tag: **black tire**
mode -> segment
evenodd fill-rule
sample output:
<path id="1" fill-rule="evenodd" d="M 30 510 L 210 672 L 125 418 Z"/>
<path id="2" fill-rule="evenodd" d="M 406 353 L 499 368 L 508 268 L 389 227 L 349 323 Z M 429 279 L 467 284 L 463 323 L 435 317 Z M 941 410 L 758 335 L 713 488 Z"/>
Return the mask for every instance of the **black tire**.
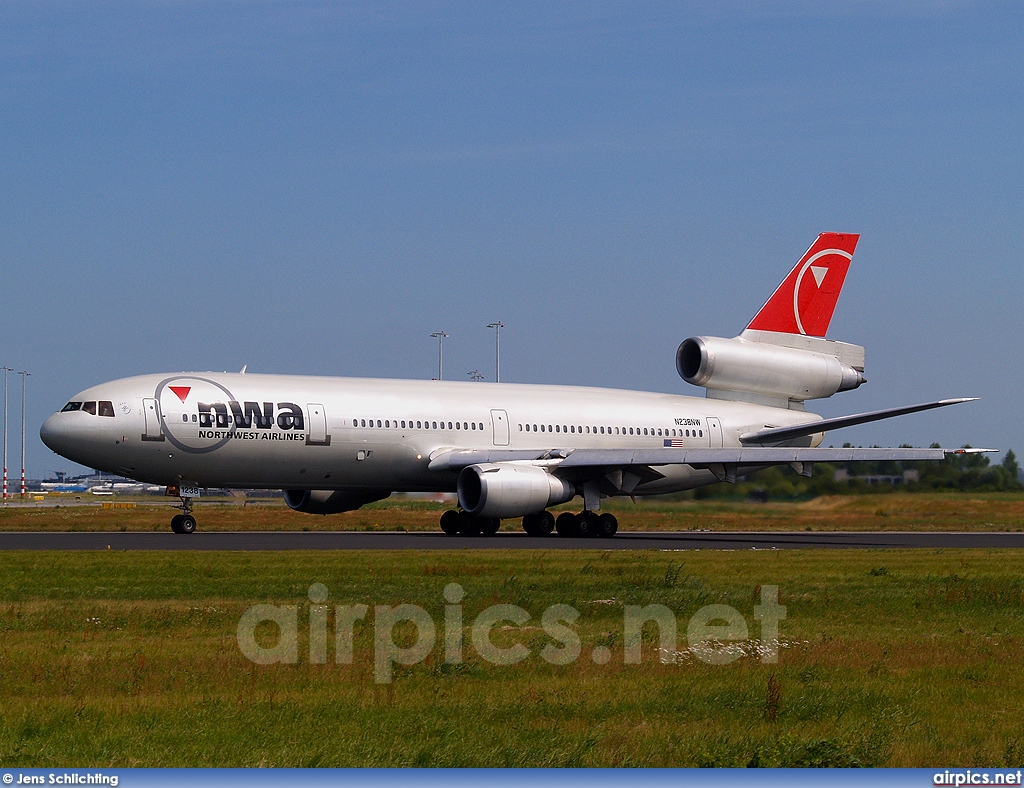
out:
<path id="1" fill-rule="evenodd" d="M 524 531 L 527 535 L 534 536 L 540 535 L 538 528 L 539 522 L 539 514 L 527 514 L 522 519 L 522 526 Z"/>
<path id="2" fill-rule="evenodd" d="M 482 529 L 481 518 L 474 517 L 465 512 L 459 512 L 459 534 L 467 536 L 472 536 L 482 534 Z"/>
<path id="3" fill-rule="evenodd" d="M 460 529 L 460 517 L 458 512 L 454 510 L 447 510 L 440 516 L 440 526 L 443 532 L 448 535 L 455 535 L 459 533 Z"/>
<path id="4" fill-rule="evenodd" d="M 555 518 L 551 513 L 545 510 L 537 514 L 537 535 L 542 536 L 549 536 L 555 528 Z"/>
<path id="5" fill-rule="evenodd" d="M 181 529 L 181 520 L 183 515 L 179 514 L 172 517 L 171 524 L 171 529 L 173 533 L 179 534 L 184 533 Z"/>
<path id="6" fill-rule="evenodd" d="M 180 526 L 180 533 L 185 534 L 191 534 L 195 532 L 197 525 L 195 518 L 192 515 L 186 514 L 180 516 L 181 518 L 179 528 Z"/>
<path id="7" fill-rule="evenodd" d="M 618 526 L 617 519 L 610 513 L 603 513 L 598 517 L 596 531 L 598 536 L 606 538 L 614 536 L 617 531 Z"/>
<path id="8" fill-rule="evenodd" d="M 493 536 L 500 530 L 501 520 L 498 518 L 478 518 L 480 522 L 482 534 L 486 536 Z"/>
<path id="9" fill-rule="evenodd" d="M 597 527 L 597 516 L 592 512 L 586 510 L 577 515 L 575 524 L 578 535 L 582 537 L 591 537 L 596 535 Z"/>
<path id="10" fill-rule="evenodd" d="M 577 516 L 573 513 L 569 512 L 562 512 L 557 518 L 555 524 L 555 529 L 560 537 L 571 537 L 579 535 L 576 524 Z"/>

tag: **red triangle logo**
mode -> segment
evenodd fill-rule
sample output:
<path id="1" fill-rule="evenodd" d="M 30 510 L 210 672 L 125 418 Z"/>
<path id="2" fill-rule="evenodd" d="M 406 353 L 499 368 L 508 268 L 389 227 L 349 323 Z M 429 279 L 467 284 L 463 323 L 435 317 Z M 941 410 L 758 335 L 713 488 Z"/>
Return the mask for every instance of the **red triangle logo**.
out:
<path id="1" fill-rule="evenodd" d="M 175 386 L 169 386 L 168 388 L 179 398 L 182 403 L 185 403 L 187 397 L 191 390 L 191 387 Z"/>

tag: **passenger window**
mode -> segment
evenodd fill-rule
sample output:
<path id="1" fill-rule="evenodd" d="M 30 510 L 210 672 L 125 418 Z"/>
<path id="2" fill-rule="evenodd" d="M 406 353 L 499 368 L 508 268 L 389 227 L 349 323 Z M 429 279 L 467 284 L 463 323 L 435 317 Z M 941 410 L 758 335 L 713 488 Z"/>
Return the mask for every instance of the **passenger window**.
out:
<path id="1" fill-rule="evenodd" d="M 385 420 L 384 426 L 386 427 L 384 428 L 390 428 L 390 422 L 389 420 Z"/>
<path id="2" fill-rule="evenodd" d="M 82 406 L 82 402 L 69 402 L 62 408 L 61 412 L 72 412 L 81 410 Z"/>
<path id="3" fill-rule="evenodd" d="M 700 437 L 703 437 L 703 432 L 704 431 L 700 430 Z"/>
<path id="4" fill-rule="evenodd" d="M 183 422 L 185 422 L 187 423 L 189 419 L 187 414 L 183 414 Z"/>
<path id="5" fill-rule="evenodd" d="M 456 422 L 455 425 L 455 429 L 461 429 L 461 426 L 459 422 Z"/>
<path id="6" fill-rule="evenodd" d="M 559 425 L 555 425 L 555 433 L 560 432 L 560 427 Z"/>
<path id="7" fill-rule="evenodd" d="M 197 414 L 192 414 L 191 419 L 192 422 L 195 423 L 197 422 Z"/>
<path id="8" fill-rule="evenodd" d="M 468 429 L 468 423 L 463 422 L 463 429 Z"/>
<path id="9" fill-rule="evenodd" d="M 82 403 L 82 410 L 92 415 L 96 415 L 96 401 L 90 401 Z"/>

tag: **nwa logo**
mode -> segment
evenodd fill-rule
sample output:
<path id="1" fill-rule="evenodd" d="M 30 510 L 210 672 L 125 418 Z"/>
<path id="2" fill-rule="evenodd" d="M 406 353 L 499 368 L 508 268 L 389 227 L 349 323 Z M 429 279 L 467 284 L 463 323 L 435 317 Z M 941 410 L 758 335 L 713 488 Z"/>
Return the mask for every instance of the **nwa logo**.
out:
<path id="1" fill-rule="evenodd" d="M 219 402 L 209 403 L 197 402 L 197 414 L 199 427 L 208 427 L 227 428 L 231 425 L 240 429 L 271 429 L 275 423 L 275 410 L 273 402 L 263 402 L 261 410 L 260 403 L 247 401 L 241 403 L 232 400 L 227 403 Z M 277 407 L 276 425 L 283 430 L 304 430 L 304 417 L 301 408 L 294 403 L 280 402 Z M 230 419 L 228 413 L 229 408 L 231 413 Z"/>
<path id="2" fill-rule="evenodd" d="M 191 453 L 204 453 L 216 450 L 230 441 L 243 440 L 262 440 L 301 441 L 306 439 L 306 419 L 302 407 L 292 402 L 263 402 L 239 400 L 221 383 L 212 379 L 189 376 L 177 376 L 161 381 L 156 390 L 156 397 L 159 401 L 163 433 L 169 442 L 184 451 Z"/>

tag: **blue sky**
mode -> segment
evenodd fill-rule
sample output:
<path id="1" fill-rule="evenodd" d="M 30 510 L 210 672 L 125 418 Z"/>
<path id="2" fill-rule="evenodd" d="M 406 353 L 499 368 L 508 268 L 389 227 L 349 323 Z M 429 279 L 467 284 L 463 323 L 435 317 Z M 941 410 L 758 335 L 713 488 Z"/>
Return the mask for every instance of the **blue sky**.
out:
<path id="1" fill-rule="evenodd" d="M 836 443 L 985 445 L 1024 452 L 1020 386 L 1024 219 L 1024 5 L 998 2 L 416 3 L 212 2 L 0 2 L 0 364 L 29 370 L 29 475 L 73 468 L 38 442 L 38 425 L 74 393 L 100 381 L 149 371 L 208 370 L 427 378 L 436 373 L 435 330 L 446 329 L 446 378 L 493 372 L 493 320 L 503 320 L 503 379 L 703 393 L 677 379 L 673 353 L 687 335 L 736 335 L 821 230 L 863 234 L 829 336 L 867 346 L 867 386 L 816 404 L 826 416 L 953 396 L 980 396 L 978 403 L 834 433 Z M 12 375 L 12 467 L 16 465 L 21 380 Z"/>

